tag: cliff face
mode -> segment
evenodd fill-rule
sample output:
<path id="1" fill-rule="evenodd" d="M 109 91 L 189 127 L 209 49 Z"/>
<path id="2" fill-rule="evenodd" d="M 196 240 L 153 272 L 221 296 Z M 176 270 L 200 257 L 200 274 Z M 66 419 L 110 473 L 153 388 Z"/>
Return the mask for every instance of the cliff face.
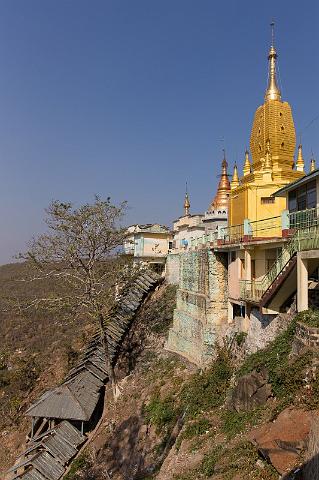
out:
<path id="1" fill-rule="evenodd" d="M 126 338 L 116 368 L 116 374 L 122 394 L 116 403 L 108 389 L 105 401 L 104 415 L 97 430 L 91 434 L 84 450 L 73 462 L 65 478 L 69 480 L 101 480 L 107 478 L 118 480 L 148 479 L 167 480 L 194 480 L 205 478 L 220 480 L 262 480 L 302 478 L 313 480 L 318 478 L 318 433 L 319 384 L 317 343 L 311 342 L 319 325 L 317 313 L 308 313 L 292 321 L 284 332 L 280 333 L 268 347 L 245 357 L 245 337 L 239 334 L 231 344 L 227 343 L 218 349 L 216 357 L 204 370 L 198 370 L 195 366 L 168 352 L 164 348 L 175 305 L 175 288 L 163 285 L 151 295 L 140 309 Z M 58 383 L 70 363 L 85 343 L 85 336 L 91 327 L 82 320 L 80 342 L 72 344 L 72 355 L 63 340 L 74 341 L 74 326 L 60 320 L 61 333 L 53 318 L 42 318 L 42 327 L 51 338 L 44 339 L 45 348 L 35 348 L 36 336 L 19 337 L 19 326 L 25 319 L 18 316 L 1 322 L 9 355 L 3 358 L 2 379 L 9 375 L 10 383 L 2 386 L 1 409 L 13 401 L 15 393 L 19 395 L 18 407 L 14 417 L 2 418 L 2 465 L 9 465 L 23 442 L 27 428 L 21 415 L 26 407 L 43 389 Z M 24 360 L 35 361 L 38 366 L 22 370 L 19 362 L 21 349 Z M 30 317 L 22 327 L 27 333 L 27 325 L 41 324 L 41 316 Z M 17 383 L 23 371 L 32 377 L 27 387 Z M 297 477 L 299 466 L 303 465 L 303 477 Z M 11 372 L 19 373 L 11 379 Z M 34 349 L 35 355 L 27 354 Z M 303 321 L 301 328 L 297 320 Z"/>
<path id="2" fill-rule="evenodd" d="M 219 350 L 217 357 L 204 371 L 200 371 L 190 364 L 164 350 L 166 331 L 158 332 L 163 307 L 167 319 L 172 312 L 173 304 L 168 308 L 168 292 L 164 285 L 155 293 L 138 314 L 135 325 L 119 363 L 118 372 L 122 394 L 116 404 L 109 394 L 106 400 L 105 416 L 99 428 L 80 459 L 75 461 L 74 466 L 67 479 L 126 479 L 191 480 L 210 478 L 218 480 L 241 479 L 277 480 L 279 475 L 284 479 L 304 478 L 310 480 L 318 479 L 317 440 L 319 378 L 317 379 L 317 350 L 300 343 L 296 319 L 266 348 L 239 361 L 238 349 L 245 350 L 245 338 L 237 337 L 235 349 L 227 345 Z M 153 329 L 152 322 L 157 319 L 157 328 Z"/>

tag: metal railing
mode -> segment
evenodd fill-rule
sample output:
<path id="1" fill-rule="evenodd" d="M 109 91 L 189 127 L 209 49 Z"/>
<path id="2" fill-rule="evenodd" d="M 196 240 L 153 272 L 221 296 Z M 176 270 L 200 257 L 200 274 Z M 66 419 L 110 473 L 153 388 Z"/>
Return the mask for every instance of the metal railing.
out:
<path id="1" fill-rule="evenodd" d="M 281 216 L 275 216 L 277 217 L 272 217 L 256 221 L 249 222 L 250 234 L 252 238 L 265 237 L 282 237 L 282 227 Z"/>
<path id="2" fill-rule="evenodd" d="M 235 225 L 228 227 L 221 228 L 221 238 L 225 241 L 223 242 L 232 243 L 239 243 L 243 241 L 244 237 L 244 224 L 238 224 L 240 225 Z"/>
<path id="3" fill-rule="evenodd" d="M 288 242 L 284 246 L 281 253 L 270 269 L 261 280 L 254 280 L 250 281 L 246 280 L 240 280 L 240 297 L 245 300 L 252 301 L 258 303 L 264 294 L 296 252 L 319 248 L 319 225 L 313 225 L 299 230 L 298 230 Z"/>
<path id="4" fill-rule="evenodd" d="M 319 224 L 319 206 L 314 208 L 295 212 L 291 212 L 288 214 L 289 220 L 289 228 L 294 229 L 307 228 Z"/>
<path id="5" fill-rule="evenodd" d="M 245 220 L 245 223 L 226 227 L 221 227 L 219 232 L 210 232 L 199 237 L 193 239 L 189 242 L 191 247 L 199 247 L 208 243 L 217 243 L 218 238 L 223 244 L 236 244 L 255 239 L 274 238 L 278 238 L 282 237 L 282 230 L 286 228 L 290 229 L 292 234 L 297 230 L 308 228 L 319 225 L 319 207 L 296 212 L 287 213 L 287 227 L 283 226 L 282 216 L 277 216 L 255 221 Z"/>

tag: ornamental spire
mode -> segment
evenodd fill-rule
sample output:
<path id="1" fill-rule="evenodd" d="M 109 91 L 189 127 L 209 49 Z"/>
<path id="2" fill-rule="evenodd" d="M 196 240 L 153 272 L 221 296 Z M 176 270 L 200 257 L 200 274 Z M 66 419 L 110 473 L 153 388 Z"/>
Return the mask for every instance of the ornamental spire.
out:
<path id="1" fill-rule="evenodd" d="M 230 184 L 228 176 L 227 169 L 228 165 L 226 159 L 225 150 L 223 150 L 222 171 L 216 194 L 212 202 L 209 207 L 208 211 L 212 211 L 217 210 L 220 208 L 224 209 L 228 208 L 229 200 Z"/>
<path id="2" fill-rule="evenodd" d="M 312 156 L 310 164 L 310 172 L 312 172 L 316 170 L 316 162 L 314 157 L 312 153 Z"/>
<path id="3" fill-rule="evenodd" d="M 237 166 L 236 161 L 234 165 L 233 175 L 231 183 L 231 189 L 234 189 L 238 187 L 239 185 L 238 169 Z"/>
<path id="4" fill-rule="evenodd" d="M 265 101 L 274 100 L 281 100 L 281 93 L 277 83 L 276 70 L 276 65 L 277 53 L 274 46 L 274 21 L 269 25 L 271 25 L 272 36 L 272 40 L 270 49 L 268 57 L 269 64 L 268 81 L 268 86 L 265 95 Z"/>
<path id="5" fill-rule="evenodd" d="M 296 163 L 296 170 L 304 173 L 304 167 L 305 165 L 302 152 L 302 146 L 303 145 L 299 144 L 298 149 L 298 155 Z"/>
<path id="6" fill-rule="evenodd" d="M 184 216 L 189 216 L 190 202 L 188 193 L 187 188 L 187 181 L 186 184 L 186 188 L 184 202 Z"/>
<path id="7" fill-rule="evenodd" d="M 243 171 L 244 176 L 250 174 L 251 172 L 251 165 L 249 159 L 249 153 L 247 149 L 246 148 L 245 155 L 245 160 L 244 164 Z"/>

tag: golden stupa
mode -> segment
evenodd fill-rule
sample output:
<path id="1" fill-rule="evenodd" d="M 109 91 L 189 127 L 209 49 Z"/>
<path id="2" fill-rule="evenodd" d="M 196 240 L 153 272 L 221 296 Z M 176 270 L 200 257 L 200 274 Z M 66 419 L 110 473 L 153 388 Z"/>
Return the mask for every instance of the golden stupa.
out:
<path id="1" fill-rule="evenodd" d="M 222 171 L 216 194 L 208 209 L 208 212 L 228 209 L 229 202 L 230 186 L 227 170 L 228 165 L 225 156 L 225 151 L 224 156 L 222 163 Z"/>
<path id="2" fill-rule="evenodd" d="M 272 36 L 272 42 L 268 56 L 269 70 L 268 84 L 265 94 L 264 103 L 256 110 L 253 122 L 250 139 L 250 148 L 252 156 L 252 162 L 249 168 L 249 155 L 246 151 L 243 176 L 231 184 L 229 224 L 234 225 L 242 224 L 245 218 L 254 221 L 279 216 L 285 208 L 285 199 L 280 197 L 270 197 L 275 191 L 304 175 L 300 160 L 296 171 L 294 167 L 294 156 L 296 144 L 296 135 L 291 108 L 288 102 L 282 101 L 277 79 L 276 68 L 277 54 Z"/>

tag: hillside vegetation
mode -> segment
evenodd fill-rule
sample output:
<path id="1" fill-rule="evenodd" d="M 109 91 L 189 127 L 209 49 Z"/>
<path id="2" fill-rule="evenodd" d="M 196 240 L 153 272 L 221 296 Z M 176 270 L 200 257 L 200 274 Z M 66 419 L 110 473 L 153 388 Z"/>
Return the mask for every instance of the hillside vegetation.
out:
<path id="1" fill-rule="evenodd" d="M 74 321 L 67 311 L 63 312 L 48 311 L 44 309 L 19 309 L 18 304 L 39 296 L 46 296 L 50 295 L 59 288 L 52 280 L 43 282 L 25 282 L 20 280 L 27 276 L 29 267 L 24 262 L 0 266 L 0 336 L 1 340 L 0 349 L 0 432 L 2 447 L 0 451 L 0 471 L 11 464 L 25 440 L 25 436 L 30 427 L 23 414 L 30 402 L 46 389 L 60 382 L 76 358 L 92 327 L 87 319 L 82 317 L 76 319 L 76 337 L 74 333 Z"/>
<path id="2" fill-rule="evenodd" d="M 107 478 L 114 480 L 195 480 L 204 479 L 225 480 L 278 480 L 279 473 L 284 480 L 301 478 L 294 473 L 299 465 L 307 464 L 309 429 L 312 423 L 312 413 L 317 411 L 319 403 L 319 353 L 314 349 L 302 348 L 294 355 L 296 323 L 300 321 L 311 326 L 319 326 L 319 315 L 317 311 L 309 311 L 295 317 L 289 325 L 268 347 L 244 358 L 233 353 L 245 348 L 245 336 L 239 335 L 235 338 L 236 350 L 226 343 L 221 347 L 216 346 L 217 356 L 205 370 L 198 370 L 195 366 L 168 352 L 164 348 L 175 305 L 175 288 L 164 284 L 149 297 L 140 309 L 126 338 L 116 368 L 116 373 L 122 393 L 116 403 L 108 389 L 104 416 L 98 430 L 79 457 L 74 460 L 65 478 L 69 480 L 101 480 Z M 76 339 L 74 335 L 74 324 L 66 312 L 57 316 L 50 312 L 1 313 L 1 330 L 4 340 L 0 367 L 2 412 L 11 411 L 8 417 L 1 416 L 1 428 L 5 451 L 1 458 L 2 465 L 7 465 L 23 443 L 27 425 L 21 414 L 33 398 L 49 386 L 58 384 L 84 344 L 92 327 L 85 319 L 79 319 Z M 11 265 L 0 268 L 0 278 L 5 305 L 5 293 L 15 289 L 21 296 L 30 294 L 27 284 L 16 286 L 15 279 L 23 273 L 24 265 Z M 238 386 L 252 378 L 261 382 L 264 398 L 255 404 L 240 403 L 243 399 Z M 275 459 L 268 447 L 274 440 L 279 453 Z M 272 438 L 271 433 L 273 428 L 277 429 Z M 47 285 L 48 292 L 53 285 Z"/>
<path id="3" fill-rule="evenodd" d="M 306 349 L 297 356 L 291 354 L 297 320 L 314 325 L 319 319 L 318 312 L 303 313 L 292 321 L 287 330 L 279 335 L 267 348 L 247 357 L 240 366 L 227 346 L 219 349 L 217 357 L 205 371 L 199 371 L 186 362 L 164 351 L 165 334 L 154 331 L 152 321 L 161 318 L 162 307 L 168 305 L 167 296 L 169 291 L 162 287 L 139 313 L 134 333 L 137 338 L 147 325 L 148 330 L 147 341 L 135 360 L 134 367 L 122 381 L 123 395 L 115 405 L 111 397 L 104 421 L 96 437 L 80 458 L 75 461 L 67 479 L 72 480 L 105 478 L 105 471 L 113 479 L 197 480 L 202 479 L 229 480 L 277 480 L 281 466 L 277 463 L 276 468 L 253 440 L 255 432 L 284 418 L 293 416 L 296 410 L 301 425 L 307 413 L 318 408 L 319 374 L 308 375 L 316 369 L 318 352 Z M 247 410 L 237 411 L 230 406 L 230 398 L 239 379 L 254 372 L 266 372 L 271 391 L 269 398 L 263 404 Z M 305 460 L 307 443 L 294 447 L 295 455 L 292 460 L 283 445 L 281 453 L 282 465 L 292 465 L 282 478 L 289 479 L 297 478 L 293 472 Z M 243 343 L 240 336 L 238 342 Z"/>

